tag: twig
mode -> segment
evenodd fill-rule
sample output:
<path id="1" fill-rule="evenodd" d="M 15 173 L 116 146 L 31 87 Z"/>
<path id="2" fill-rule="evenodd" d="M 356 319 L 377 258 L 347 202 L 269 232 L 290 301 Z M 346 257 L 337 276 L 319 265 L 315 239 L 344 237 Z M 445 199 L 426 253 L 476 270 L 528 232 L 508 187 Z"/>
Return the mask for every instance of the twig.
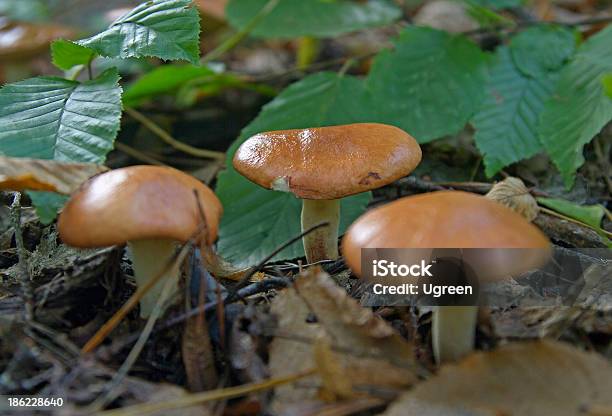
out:
<path id="1" fill-rule="evenodd" d="M 273 258 L 283 250 L 301 239 L 308 234 L 322 227 L 330 226 L 328 222 L 324 222 L 309 228 L 298 235 L 292 238 L 280 246 L 248 271 L 237 283 L 229 293 L 225 301 L 226 304 L 235 301 L 234 297 L 238 294 L 238 290 L 246 285 L 254 274 L 259 271 Z"/>
<path id="2" fill-rule="evenodd" d="M 160 161 L 132 147 L 119 141 L 115 141 L 115 148 L 120 151 L 132 157 L 137 160 L 153 165 L 162 166 L 168 166 Z"/>
<path id="3" fill-rule="evenodd" d="M 140 354 L 150 335 L 156 321 L 162 313 L 162 307 L 172 288 L 172 280 L 168 279 L 165 284 L 159 298 L 158 298 L 153 310 L 147 321 L 145 326 L 137 341 L 121 366 L 103 389 L 104 393 L 99 396 L 88 408 L 88 412 L 96 412 L 103 408 L 109 403 L 113 401 L 120 393 L 118 389 L 123 380 L 127 375 Z M 174 263 L 182 263 L 188 250 L 183 250 L 182 255 L 177 258 Z"/>
<path id="4" fill-rule="evenodd" d="M 605 234 L 607 237 L 612 238 L 612 232 L 607 231 L 602 228 L 596 228 L 589 224 L 587 224 L 575 219 L 564 215 L 556 211 L 547 208 L 540 205 L 539 209 L 543 212 L 556 217 L 573 223 L 579 225 L 583 227 L 589 228 L 597 232 Z"/>
<path id="5" fill-rule="evenodd" d="M 158 403 L 146 403 L 100 413 L 100 416 L 137 416 L 166 411 L 180 408 L 184 408 L 217 400 L 239 397 L 247 394 L 267 390 L 283 384 L 287 384 L 317 373 L 315 368 L 287 376 L 269 379 L 261 382 L 248 384 L 205 392 L 186 395 L 177 399 L 167 401 Z"/>
<path id="6" fill-rule="evenodd" d="M 556 21 L 525 20 L 515 21 L 513 25 L 499 25 L 482 28 L 474 29 L 462 32 L 461 33 L 465 35 L 481 34 L 485 33 L 496 32 L 502 30 L 516 31 L 518 29 L 541 24 L 550 25 L 555 25 L 567 27 L 574 27 L 602 23 L 606 23 L 612 21 L 612 16 L 598 16 L 572 22 Z"/>
<path id="7" fill-rule="evenodd" d="M 153 121 L 143 114 L 132 108 L 127 107 L 123 110 L 134 119 L 139 122 L 166 143 L 176 149 L 184 153 L 194 156 L 219 160 L 225 160 L 225 153 L 211 150 L 197 148 L 184 143 L 177 140 Z"/>
<path id="8" fill-rule="evenodd" d="M 256 282 L 243 288 L 238 291 L 238 297 L 243 298 L 248 297 L 258 293 L 264 292 L 275 288 L 288 286 L 289 282 L 285 279 L 280 277 L 269 277 L 261 281 Z M 192 317 L 204 312 L 209 312 L 218 307 L 218 303 L 222 300 L 215 300 L 168 319 L 153 330 L 154 334 L 183 322 Z M 111 346 L 111 355 L 118 351 L 136 341 L 137 337 L 133 335 L 128 335 L 123 340 L 117 341 Z"/>
<path id="9" fill-rule="evenodd" d="M 18 279 L 20 283 L 25 310 L 25 317 L 26 321 L 32 321 L 34 317 L 34 291 L 28 271 L 26 253 L 21 226 L 21 192 L 15 192 L 14 198 L 11 207 L 11 219 L 14 232 L 17 253 L 18 255 Z"/>
<path id="10" fill-rule="evenodd" d="M 223 42 L 221 44 L 201 58 L 200 63 L 203 65 L 216 59 L 233 48 L 252 32 L 252 31 L 260 22 L 264 18 L 276 7 L 280 0 L 269 0 L 251 20 L 240 30 Z"/>
<path id="11" fill-rule="evenodd" d="M 327 68 L 346 63 L 347 61 L 351 60 L 355 62 L 359 62 L 373 57 L 381 51 L 379 49 L 378 51 L 370 52 L 349 57 L 342 57 L 313 63 L 305 70 L 295 66 L 286 70 L 260 76 L 252 76 L 247 78 L 251 82 L 269 82 L 292 74 L 293 73 L 308 73 L 322 70 Z"/>
<path id="12" fill-rule="evenodd" d="M 412 189 L 423 192 L 430 192 L 448 189 L 457 189 L 482 194 L 486 193 L 492 188 L 492 184 L 477 182 L 433 182 L 425 181 L 415 177 L 412 176 L 395 181 L 397 187 Z M 580 227 L 584 227 L 597 233 L 601 231 L 608 236 L 612 235 L 609 231 L 601 229 L 601 230 L 575 219 L 563 215 L 555 211 L 550 210 L 539 205 L 541 211 L 551 216 L 565 220 Z M 547 194 L 533 189 L 529 192 L 537 196 Z M 557 225 L 560 223 L 557 219 Z"/>

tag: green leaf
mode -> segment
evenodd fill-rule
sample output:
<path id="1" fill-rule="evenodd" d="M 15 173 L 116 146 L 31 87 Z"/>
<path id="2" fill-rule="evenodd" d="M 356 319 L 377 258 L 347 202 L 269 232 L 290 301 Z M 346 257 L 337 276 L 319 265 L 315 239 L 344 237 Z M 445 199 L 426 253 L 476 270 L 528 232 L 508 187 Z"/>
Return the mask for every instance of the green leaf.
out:
<path id="1" fill-rule="evenodd" d="M 96 54 L 92 49 L 88 48 L 67 40 L 61 39 L 52 42 L 51 46 L 52 62 L 58 68 L 66 71 L 77 65 L 87 65 L 92 61 Z"/>
<path id="2" fill-rule="evenodd" d="M 99 34 L 76 42 L 81 45 L 92 49 L 102 56 L 114 58 L 147 57 L 156 57 L 166 60 L 186 60 L 196 64 L 199 58 L 199 35 L 200 29 L 198 12 L 191 4 L 191 0 L 152 0 L 142 4 L 112 23 L 108 29 Z"/>
<path id="3" fill-rule="evenodd" d="M 421 144 L 460 131 L 480 106 L 484 93 L 482 86 L 486 80 L 486 69 L 487 57 L 477 46 L 463 36 L 453 36 L 444 32 L 428 28 L 409 27 L 402 32 L 393 49 L 381 52 L 376 58 L 366 83 L 368 88 L 374 96 L 374 107 L 380 112 L 377 121 L 395 125 L 404 129 L 416 138 Z"/>
<path id="4" fill-rule="evenodd" d="M 215 75 L 214 71 L 207 67 L 196 66 L 192 65 L 164 65 L 156 68 L 141 77 L 127 88 L 123 96 L 123 101 L 126 106 L 133 106 L 138 104 L 145 99 L 176 90 L 187 82 L 195 79 Z"/>
<path id="5" fill-rule="evenodd" d="M 579 49 L 575 57 L 561 71 L 560 79 L 552 97 L 546 104 L 540 119 L 539 133 L 541 141 L 555 164 L 562 174 L 567 188 L 573 184 L 576 170 L 584 163 L 583 148 L 612 118 L 612 102 L 601 87 L 604 75 L 612 72 L 612 54 L 609 49 L 612 42 L 612 25 L 608 27 L 586 41 Z"/>
<path id="6" fill-rule="evenodd" d="M 496 61 L 490 69 L 490 76 L 487 86 L 487 96 L 481 108 L 472 121 L 476 130 L 475 141 L 484 158 L 486 176 L 492 176 L 505 166 L 532 156 L 542 149 L 537 130 L 539 118 L 545 103 L 550 97 L 559 77 L 557 69 L 568 57 L 574 48 L 575 38 L 569 30 L 565 29 L 533 27 L 513 38 L 510 48 L 498 47 L 496 54 Z M 543 46 L 551 49 L 554 45 L 554 50 L 541 50 Z"/>
<path id="7" fill-rule="evenodd" d="M 309 76 L 285 89 L 275 100 L 265 106 L 257 118 L 246 127 L 228 152 L 228 169 L 219 176 L 217 192 L 226 210 L 224 214 L 220 232 L 219 252 L 231 261 L 242 265 L 253 264 L 262 259 L 287 240 L 300 233 L 300 201 L 290 194 L 265 190 L 250 182 L 235 171 L 231 165 L 232 157 L 239 145 L 252 135 L 264 131 L 282 129 L 312 127 L 356 122 L 368 120 L 368 112 L 372 107 L 361 80 L 353 77 L 324 72 Z M 369 192 L 344 199 L 342 203 L 342 230 L 363 211 L 370 197 Z M 303 247 L 300 241 L 280 253 L 275 259 L 283 259 L 303 256 Z"/>
<path id="8" fill-rule="evenodd" d="M 280 0 L 274 9 L 266 16 L 262 18 L 250 34 L 257 37 L 268 38 L 293 38 L 302 36 L 325 37 L 330 37 L 366 28 L 386 25 L 401 17 L 401 10 L 389 0 L 364 0 L 360 1 L 342 0 Z M 244 28 L 270 0 L 231 0 L 226 9 L 226 13 L 229 23 L 236 28 Z"/>
<path id="9" fill-rule="evenodd" d="M 588 205 L 582 206 L 567 200 L 561 199 L 538 197 L 537 200 L 540 204 L 566 216 L 580 221 L 593 227 L 601 230 L 601 222 L 605 212 L 604 207 L 600 205 Z"/>
<path id="10" fill-rule="evenodd" d="M 612 98 L 612 73 L 611 73 L 604 76 L 602 82 L 605 90 L 608 96 Z"/>
<path id="11" fill-rule="evenodd" d="M 545 75 L 549 72 L 558 70 L 571 57 L 575 51 L 577 38 L 575 33 L 569 29 L 558 26 L 548 25 L 543 25 L 529 28 L 512 39 L 510 46 L 513 61 L 516 66 L 524 75 L 532 77 L 540 77 Z"/>
<path id="12" fill-rule="evenodd" d="M 0 91 L 0 153 L 8 156 L 58 160 L 63 161 L 103 163 L 107 154 L 113 147 L 113 143 L 119 128 L 121 113 L 121 89 L 118 83 L 119 77 L 115 69 L 105 71 L 96 79 L 82 83 L 55 77 L 37 77 L 4 86 Z M 48 198 L 40 196 L 43 205 L 38 207 L 44 218 L 49 218 L 50 206 L 45 205 Z"/>
<path id="13" fill-rule="evenodd" d="M 36 209 L 36 213 L 41 223 L 46 224 L 52 223 L 55 219 L 59 210 L 60 210 L 68 200 L 67 196 L 51 192 L 27 192 L 27 193 Z"/>

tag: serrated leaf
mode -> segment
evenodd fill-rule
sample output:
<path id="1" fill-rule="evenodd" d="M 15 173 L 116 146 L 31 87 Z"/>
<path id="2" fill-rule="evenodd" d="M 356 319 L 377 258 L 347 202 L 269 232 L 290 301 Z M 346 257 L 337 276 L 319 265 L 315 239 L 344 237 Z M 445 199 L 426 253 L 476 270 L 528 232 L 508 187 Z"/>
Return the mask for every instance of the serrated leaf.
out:
<path id="1" fill-rule="evenodd" d="M 293 38 L 302 36 L 325 37 L 330 37 L 357 30 L 389 24 L 401 16 L 401 10 L 389 0 L 365 0 L 361 1 L 345 0 L 280 0 L 274 9 L 266 16 L 262 18 L 250 34 L 257 37 L 268 38 Z M 270 0 L 231 0 L 226 9 L 226 13 L 229 23 L 236 28 L 244 28 Z"/>
<path id="2" fill-rule="evenodd" d="M 191 0 L 151 0 L 140 5 L 111 24 L 107 30 L 89 38 L 78 41 L 77 43 L 92 49 L 102 56 L 114 58 L 147 57 L 156 57 L 166 60 L 186 60 L 196 64 L 199 58 L 199 35 L 200 29 L 198 12 L 191 4 Z"/>
<path id="3" fill-rule="evenodd" d="M 550 96 L 558 78 L 558 73 L 550 73 L 538 78 L 527 77 L 517 69 L 512 60 L 510 50 L 506 47 L 499 47 L 497 51 L 497 59 L 490 71 L 490 76 L 487 86 L 487 94 L 480 111 L 474 116 L 472 123 L 476 129 L 475 141 L 484 158 L 485 174 L 490 177 L 506 166 L 534 155 L 542 149 L 537 132 L 537 123 L 545 102 Z"/>
<path id="4" fill-rule="evenodd" d="M 513 38 L 510 44 L 510 49 L 513 61 L 516 66 L 523 74 L 534 78 L 544 76 L 549 72 L 558 70 L 572 55 L 576 48 L 576 34 L 572 31 L 566 28 L 552 25 L 543 25 L 541 26 L 535 26 L 524 31 Z"/>
<path id="5" fill-rule="evenodd" d="M 52 63 L 58 68 L 66 71 L 77 65 L 87 65 L 92 61 L 96 54 L 92 49 L 86 47 L 64 39 L 60 39 L 52 42 L 51 47 Z"/>
<path id="6" fill-rule="evenodd" d="M 573 218 L 600 230 L 601 230 L 601 222 L 605 213 L 604 207 L 601 205 L 580 205 L 564 199 L 550 198 L 539 197 L 537 200 L 540 204 L 566 216 Z"/>
<path id="7" fill-rule="evenodd" d="M 0 153 L 12 157 L 23 157 L 73 162 L 103 163 L 107 154 L 113 147 L 113 143 L 119 128 L 121 113 L 121 89 L 118 83 L 119 77 L 116 70 L 112 69 L 106 71 L 96 79 L 82 83 L 54 77 L 37 77 L 4 86 L 0 91 L 0 137 Z M 37 207 L 41 213 L 45 210 L 45 218 L 49 218 L 50 207 L 43 204 L 48 200 L 58 205 L 58 198 L 41 195 L 38 202 L 44 205 Z M 33 193 L 33 201 L 38 201 Z"/>
<path id="8" fill-rule="evenodd" d="M 142 76 L 136 81 L 128 86 L 123 96 L 123 101 L 126 106 L 133 106 L 139 104 L 142 100 L 175 90 L 187 82 L 191 80 L 208 76 L 213 76 L 216 74 L 210 68 L 192 65 L 164 65 L 158 67 Z"/>
<path id="9" fill-rule="evenodd" d="M 300 233 L 300 220 L 301 202 L 290 194 L 266 190 L 250 182 L 235 171 L 231 165 L 232 157 L 239 145 L 252 135 L 264 131 L 283 129 L 312 127 L 366 121 L 369 108 L 368 97 L 359 79 L 332 73 L 318 73 L 305 78 L 287 88 L 274 100 L 265 106 L 260 114 L 242 132 L 239 138 L 228 151 L 228 169 L 219 175 L 217 193 L 225 208 L 218 246 L 221 255 L 239 265 L 251 265 L 259 261 L 283 243 Z M 370 198 L 369 192 L 343 199 L 341 210 L 341 230 L 345 229 L 364 209 Z M 304 251 L 301 242 L 297 242 L 280 253 L 275 259 L 283 259 L 303 256 Z"/>
<path id="10" fill-rule="evenodd" d="M 483 85 L 486 79 L 486 56 L 474 43 L 462 36 L 454 36 L 444 32 L 428 28 L 408 27 L 401 34 L 395 43 L 395 49 L 381 52 L 376 58 L 366 83 L 368 88 L 374 96 L 374 108 L 380 109 L 377 121 L 395 125 L 405 130 L 415 137 L 421 144 L 460 131 L 479 107 L 484 96 Z"/>
<path id="11" fill-rule="evenodd" d="M 612 102 L 600 86 L 604 75 L 612 71 L 612 55 L 609 48 L 612 43 L 612 25 L 608 27 L 586 41 L 579 49 L 575 57 L 561 71 L 560 79 L 552 97 L 547 102 L 540 118 L 539 134 L 542 143 L 553 161 L 562 174 L 567 188 L 573 184 L 576 170 L 584 163 L 583 148 L 612 118 Z"/>

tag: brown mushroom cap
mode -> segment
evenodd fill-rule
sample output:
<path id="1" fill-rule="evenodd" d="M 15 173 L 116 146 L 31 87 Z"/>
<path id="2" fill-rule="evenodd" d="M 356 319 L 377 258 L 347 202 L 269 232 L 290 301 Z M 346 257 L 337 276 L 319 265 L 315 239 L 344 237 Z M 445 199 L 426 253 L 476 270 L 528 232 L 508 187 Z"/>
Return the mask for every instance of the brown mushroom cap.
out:
<path id="1" fill-rule="evenodd" d="M 363 192 L 383 186 L 412 172 L 421 160 L 421 150 L 415 139 L 399 128 L 388 125 L 373 123 L 354 124 L 317 128 L 275 131 L 257 134 L 243 143 L 234 155 L 233 164 L 237 171 L 253 182 L 265 188 L 288 191 L 303 199 L 338 199 L 346 196 Z"/>
<path id="2" fill-rule="evenodd" d="M 550 241 L 538 228 L 510 209 L 492 200 L 470 193 L 458 191 L 440 191 L 403 198 L 370 211 L 353 223 L 342 240 L 342 251 L 348 265 L 357 275 L 361 274 L 361 248 L 527 248 L 540 250 L 501 250 L 489 253 L 489 258 L 477 258 L 476 264 L 472 263 L 475 268 L 486 268 L 486 278 L 494 279 L 504 275 L 523 272 L 542 265 L 550 256 Z"/>
<path id="3" fill-rule="evenodd" d="M 217 236 L 218 225 L 222 212 L 222 206 L 213 191 L 196 179 L 178 170 L 169 167 L 147 166 L 133 166 L 107 172 L 92 178 L 74 193 L 59 217 L 58 226 L 60 236 L 64 243 L 77 247 L 100 247 L 121 244 L 131 240 L 167 239 L 185 242 L 191 237 L 201 222 L 201 219 L 194 194 L 196 190 L 207 221 L 209 243 L 213 243 Z"/>
<path id="4" fill-rule="evenodd" d="M 69 37 L 72 35 L 72 31 L 66 28 L 56 25 L 43 24 L 38 25 L 22 22 L 10 22 L 0 18 L 0 59 L 23 60 L 29 59 L 47 51 L 50 43 L 55 39 Z"/>

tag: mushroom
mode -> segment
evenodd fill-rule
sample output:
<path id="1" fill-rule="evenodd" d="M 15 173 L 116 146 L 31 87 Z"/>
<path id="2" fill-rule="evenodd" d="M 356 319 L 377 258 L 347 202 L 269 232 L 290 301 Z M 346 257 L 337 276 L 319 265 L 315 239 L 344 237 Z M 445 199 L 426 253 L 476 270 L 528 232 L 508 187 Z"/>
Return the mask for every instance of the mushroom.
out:
<path id="1" fill-rule="evenodd" d="M 103 247 L 127 243 L 130 249 L 136 283 L 140 287 L 163 272 L 179 244 L 189 240 L 201 225 L 201 216 L 194 192 L 196 192 L 206 220 L 206 231 L 203 242 L 209 245 L 215 241 L 222 212 L 222 206 L 212 190 L 194 178 L 174 168 L 153 166 L 133 166 L 107 172 L 92 178 L 73 194 L 60 215 L 58 222 L 59 233 L 63 242 L 71 246 L 83 248 Z M 140 301 L 140 313 L 143 318 L 149 316 L 161 292 L 165 279 L 175 279 L 178 288 L 179 267 L 175 264 Z"/>
<path id="2" fill-rule="evenodd" d="M 0 15 L 0 63 L 0 85 L 11 80 L 5 79 L 4 70 L 6 67 L 7 77 L 22 65 L 43 53 L 47 52 L 50 43 L 55 39 L 63 37 L 71 37 L 72 31 L 66 28 L 56 25 L 42 24 L 33 24 L 25 22 L 12 22 L 6 18 Z"/>
<path id="3" fill-rule="evenodd" d="M 380 187 L 409 174 L 421 161 L 421 149 L 413 137 L 397 127 L 374 123 L 359 123 L 327 127 L 274 131 L 257 134 L 244 142 L 234 155 L 233 164 L 236 170 L 251 181 L 265 188 L 292 193 L 302 200 L 301 226 L 303 231 L 323 222 L 328 222 L 330 226 L 317 229 L 303 237 L 303 243 L 308 263 L 338 258 L 338 233 L 341 198 Z"/>
<path id="4" fill-rule="evenodd" d="M 494 201 L 471 193 L 456 191 L 440 191 L 406 197 L 367 212 L 351 225 L 342 242 L 342 251 L 348 265 L 357 276 L 361 276 L 361 248 L 388 248 L 457 249 L 472 248 L 495 249 L 528 248 L 537 250 L 487 250 L 487 257 L 469 252 L 462 252 L 462 260 L 474 270 L 479 280 L 492 281 L 503 279 L 541 266 L 549 259 L 551 252 L 550 241 L 538 228 L 510 209 Z M 473 350 L 478 306 L 439 306 L 434 308 L 432 326 L 432 339 L 434 355 L 438 362 L 453 361 Z"/>

